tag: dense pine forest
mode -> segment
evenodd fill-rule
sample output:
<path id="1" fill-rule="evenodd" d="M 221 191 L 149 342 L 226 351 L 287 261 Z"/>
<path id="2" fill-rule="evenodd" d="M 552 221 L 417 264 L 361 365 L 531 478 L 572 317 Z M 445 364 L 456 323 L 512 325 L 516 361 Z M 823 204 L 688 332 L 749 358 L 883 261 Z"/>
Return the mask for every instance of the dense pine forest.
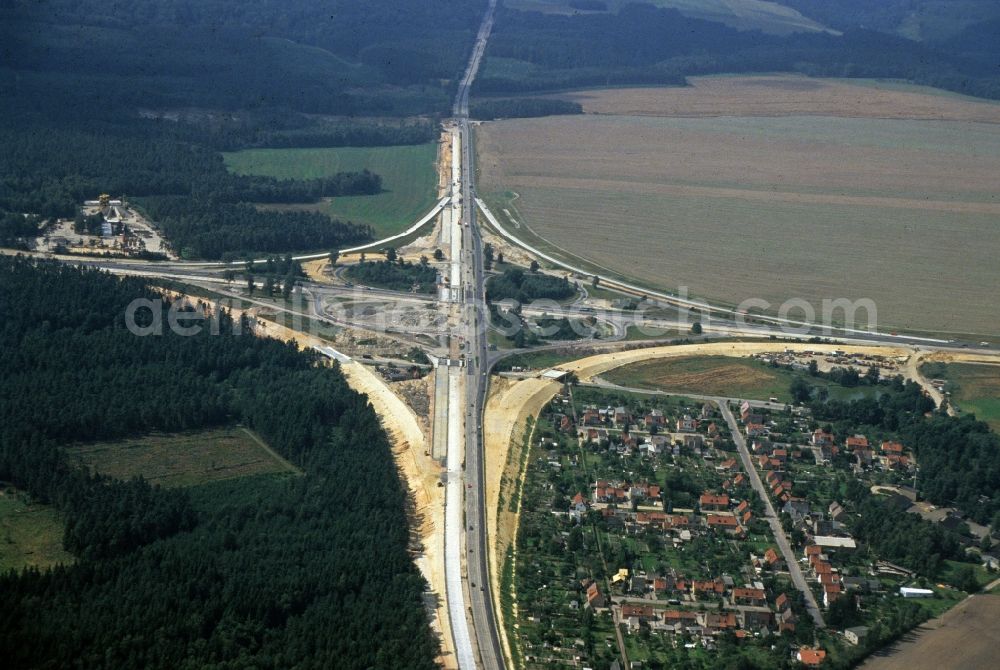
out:
<path id="1" fill-rule="evenodd" d="M 244 2 L 233 0 L 130 0 L 113 4 L 100 0 L 16 0 L 0 4 L 0 36 L 5 56 L 0 65 L 0 145 L 0 244 L 24 248 L 40 222 L 22 215 L 71 218 L 82 201 L 104 193 L 127 196 L 161 227 L 176 252 L 184 258 L 227 259 L 244 255 L 351 246 L 372 239 L 369 230 L 315 211 L 295 212 L 256 209 L 258 203 L 313 203 L 324 197 L 377 194 L 382 189 L 379 175 L 346 172 L 323 180 L 280 180 L 227 174 L 219 152 L 255 147 L 324 147 L 423 144 L 437 137 L 437 117 L 446 114 L 485 6 L 485 0 L 415 3 L 392 0 L 314 2 L 307 0 Z"/>
<path id="2" fill-rule="evenodd" d="M 288 344 L 247 335 L 248 324 L 221 316 L 198 335 L 133 335 L 125 326 L 126 308 L 133 299 L 157 300 L 160 296 L 137 279 L 120 279 L 92 271 L 7 257 L 0 262 L 0 479 L 57 508 L 66 521 L 64 545 L 78 558 L 73 565 L 0 576 L 0 654 L 5 668 L 68 667 L 91 668 L 430 668 L 437 650 L 421 600 L 424 583 L 408 556 L 405 499 L 386 437 L 365 398 L 349 389 L 337 370 L 318 365 L 314 356 Z M 272 448 L 304 471 L 304 475 L 268 475 L 209 484 L 183 491 L 161 489 L 140 479 L 117 481 L 87 472 L 69 460 L 64 448 L 71 443 L 226 425 L 239 422 L 262 435 Z M 152 311 L 137 311 L 139 325 L 153 324 Z"/>
<path id="3" fill-rule="evenodd" d="M 486 5 L 485 0 L 451 0 L 426 4 L 404 0 L 329 0 L 262 0 L 254 2 L 239 0 L 128 0 L 112 3 L 103 0 L 14 0 L 0 4 L 0 34 L 5 46 L 3 85 L 51 104 L 109 103 L 115 106 L 152 109 L 196 107 L 235 110 L 267 108 L 349 116 L 402 116 L 447 112 L 456 79 L 461 72 Z"/>
<path id="4" fill-rule="evenodd" d="M 474 84 L 476 93 L 490 95 L 591 86 L 649 84 L 684 85 L 688 76 L 721 73 L 789 71 L 818 76 L 898 78 L 976 96 L 1000 99 L 998 21 L 979 23 L 946 40 L 925 43 L 864 27 L 880 21 L 861 21 L 854 5 L 864 5 L 866 18 L 887 3 L 849 0 L 843 3 L 789 0 L 782 3 L 801 7 L 804 11 L 822 7 L 822 19 L 837 15 L 844 34 L 799 33 L 783 36 L 771 35 L 752 30 L 742 31 L 715 22 L 687 17 L 673 9 L 659 8 L 647 3 L 625 4 L 618 12 L 569 14 L 533 12 L 502 8 L 498 13 L 495 29 L 487 51 L 486 69 Z M 520 66 L 491 70 L 490 59 L 514 59 Z"/>

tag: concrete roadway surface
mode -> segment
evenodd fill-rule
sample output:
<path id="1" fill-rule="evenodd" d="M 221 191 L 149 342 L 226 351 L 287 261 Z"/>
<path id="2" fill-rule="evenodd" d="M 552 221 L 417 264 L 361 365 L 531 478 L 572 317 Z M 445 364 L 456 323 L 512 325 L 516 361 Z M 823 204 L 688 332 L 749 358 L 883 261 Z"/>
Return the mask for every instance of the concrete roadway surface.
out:
<path id="1" fill-rule="evenodd" d="M 461 221 L 457 233 L 461 238 L 461 287 L 456 297 L 453 285 L 452 297 L 459 300 L 459 332 L 463 345 L 465 400 L 465 433 L 464 437 L 465 471 L 465 554 L 470 614 L 477 644 L 478 662 L 474 666 L 490 669 L 505 667 L 493 605 L 488 566 L 487 525 L 482 419 L 487 385 L 487 360 L 486 325 L 481 320 L 485 307 L 482 241 L 476 222 L 473 194 L 475 174 L 468 109 L 469 91 L 476 75 L 492 28 L 496 0 L 491 0 L 479 30 L 467 69 L 459 85 L 453 112 L 457 122 L 457 130 L 461 147 L 461 181 L 459 186 Z M 451 620 L 454 628 L 457 619 L 453 616 Z M 473 667 L 460 663 L 460 668 Z"/>
<path id="2" fill-rule="evenodd" d="M 719 407 L 730 429 L 744 468 L 748 474 L 752 486 L 764 504 L 767 519 L 793 582 L 804 597 L 807 610 L 819 628 L 826 628 L 820 609 L 810 588 L 799 566 L 798 559 L 786 536 L 767 490 L 764 486 L 752 462 L 751 456 L 736 420 L 730 409 L 726 398 L 715 398 L 714 400 Z"/>

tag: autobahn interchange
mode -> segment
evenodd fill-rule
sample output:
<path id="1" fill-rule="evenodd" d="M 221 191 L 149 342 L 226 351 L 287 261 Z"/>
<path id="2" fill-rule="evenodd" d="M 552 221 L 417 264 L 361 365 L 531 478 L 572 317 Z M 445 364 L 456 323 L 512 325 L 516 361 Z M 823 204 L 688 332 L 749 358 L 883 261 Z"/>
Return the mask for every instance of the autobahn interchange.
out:
<path id="1" fill-rule="evenodd" d="M 451 279 L 447 298 L 339 284 L 299 283 L 301 294 L 308 297 L 304 310 L 255 301 L 291 316 L 305 316 L 341 326 L 385 332 L 431 351 L 437 358 L 448 361 L 450 380 L 460 379 L 456 392 L 448 392 L 448 425 L 432 428 L 447 431 L 448 455 L 446 462 L 449 491 L 445 513 L 445 579 L 452 638 L 459 668 L 506 668 L 491 588 L 488 535 L 491 512 L 486 505 L 483 418 L 490 369 L 500 358 L 522 350 L 491 351 L 487 340 L 489 313 L 486 302 L 483 241 L 477 218 L 477 200 L 472 130 L 469 118 L 469 95 L 492 29 L 496 0 L 490 0 L 455 98 L 451 126 L 461 152 L 449 195 L 438 203 L 439 212 L 450 206 L 459 218 L 451 232 L 458 235 L 457 257 L 458 283 Z M 653 319 L 631 310 L 611 309 L 595 310 L 585 304 L 524 306 L 523 315 L 594 320 L 608 324 L 613 333 L 606 346 L 624 340 L 632 324 L 683 332 L 688 327 L 690 306 L 646 294 L 659 311 Z M 223 263 L 149 262 L 73 259 L 74 264 L 93 265 L 114 272 L 209 285 L 215 293 L 249 299 L 226 288 L 230 282 L 223 274 L 234 266 Z M 834 337 L 839 341 L 873 344 L 908 344 L 940 349 L 959 349 L 977 346 L 974 342 L 941 341 L 873 332 L 851 332 L 834 329 L 794 331 L 796 337 Z M 788 337 L 787 330 L 773 322 L 743 322 L 737 313 L 713 309 L 711 323 L 704 326 L 706 337 Z M 432 308 L 440 318 L 410 323 L 405 319 L 375 323 L 368 313 L 337 311 L 343 301 L 375 304 L 396 306 L 399 312 Z M 322 258 L 327 254 L 311 254 L 298 259 Z M 438 346 L 428 345 L 427 338 L 439 338 Z M 570 343 L 560 342 L 548 346 L 561 347 Z"/>

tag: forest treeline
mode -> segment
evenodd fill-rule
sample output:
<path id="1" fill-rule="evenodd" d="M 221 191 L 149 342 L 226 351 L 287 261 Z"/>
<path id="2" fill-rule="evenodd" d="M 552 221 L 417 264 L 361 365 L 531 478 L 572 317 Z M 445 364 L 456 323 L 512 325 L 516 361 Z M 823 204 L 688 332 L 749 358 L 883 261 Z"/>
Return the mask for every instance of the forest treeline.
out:
<path id="1" fill-rule="evenodd" d="M 477 119 L 486 120 L 491 120 L 503 118 L 526 118 L 558 115 L 581 114 L 583 110 L 580 104 L 572 101 L 555 99 L 537 98 L 492 99 L 486 98 L 473 101 L 470 105 L 470 116 Z"/>
<path id="2" fill-rule="evenodd" d="M 459 0 L 443 3 L 416 3 L 405 0 L 318 3 L 308 0 L 245 2 L 238 0 L 128 0 L 110 5 L 105 0 L 13 0 L 0 5 L 0 35 L 6 48 L 4 66 L 11 74 L 7 83 L 30 95 L 47 91 L 50 104 L 75 105 L 91 102 L 152 109 L 197 107 L 234 110 L 276 107 L 317 114 L 388 116 L 447 113 L 455 83 L 460 75 L 486 5 L 485 0 Z"/>
<path id="3" fill-rule="evenodd" d="M 137 297 L 156 302 L 161 297 L 140 281 L 66 266 L 5 257 L 0 264 L 0 478 L 58 509 L 66 522 L 65 546 L 78 560 L 72 565 L 0 575 L 0 648 L 6 668 L 76 667 L 99 668 L 431 668 L 437 651 L 421 598 L 425 584 L 409 557 L 404 491 L 394 468 L 389 443 L 365 397 L 351 391 L 337 369 L 318 365 L 316 356 L 292 345 L 248 335 L 249 323 L 218 316 L 216 336 L 207 325 L 201 334 L 136 337 L 125 326 L 126 307 Z M 274 450 L 304 470 L 304 475 L 267 476 L 215 483 L 185 491 L 163 489 L 139 479 L 116 481 L 86 472 L 67 456 L 67 444 L 228 425 L 239 422 L 261 435 Z M 139 325 L 152 325 L 154 311 L 144 308 L 135 312 Z M 168 302 L 155 308 L 166 324 Z"/>
<path id="4" fill-rule="evenodd" d="M 73 218 L 81 203 L 103 192 L 130 197 L 160 226 L 177 252 L 184 257 L 213 259 L 253 252 L 281 252 L 322 247 L 350 246 L 372 239 L 369 228 L 335 220 L 319 212 L 262 211 L 247 203 L 308 203 L 332 196 L 377 194 L 382 190 L 381 176 L 367 171 L 338 173 L 329 177 L 304 180 L 279 180 L 271 177 L 232 174 L 213 148 L 160 135 L 155 122 L 129 125 L 127 132 L 114 138 L 69 128 L 35 129 L 23 126 L 0 129 L 0 140 L 6 148 L 0 155 L 0 234 L 9 241 L 31 234 L 26 223 L 19 225 L 3 213 Z"/>
<path id="5" fill-rule="evenodd" d="M 81 201 L 105 193 L 129 195 L 155 220 L 163 213 L 165 235 L 182 256 L 208 258 L 347 246 L 370 240 L 369 230 L 316 213 L 254 212 L 243 203 L 310 203 L 321 197 L 374 194 L 382 188 L 377 175 L 358 173 L 305 181 L 228 174 L 217 152 L 257 147 L 318 147 L 414 145 L 434 141 L 438 132 L 437 116 L 448 113 L 457 77 L 462 70 L 486 0 L 462 0 L 446 3 L 413 3 L 400 0 L 318 3 L 306 0 L 248 3 L 231 0 L 128 0 L 111 6 L 102 0 L 14 1 L 0 4 L 0 38 L 6 54 L 0 72 L 0 145 L 0 243 L 23 247 L 38 229 L 6 214 L 72 218 Z"/>
<path id="6" fill-rule="evenodd" d="M 51 129 L 44 133 L 25 133 L 18 128 L 0 131 L 0 138 L 5 148 L 0 164 L 0 207 L 14 211 L 28 211 L 46 217 L 72 217 L 83 200 L 104 193 L 134 197 L 161 195 L 182 195 L 201 201 L 213 200 L 224 203 L 245 202 L 311 202 L 326 196 L 375 194 L 381 191 L 381 177 L 368 171 L 339 173 L 326 178 L 303 180 L 279 180 L 272 177 L 230 173 L 218 151 L 191 143 L 161 138 L 155 134 L 109 137 L 70 130 Z"/>
<path id="7" fill-rule="evenodd" d="M 475 83 L 476 94 L 501 94 L 575 87 L 635 84 L 683 84 L 687 76 L 720 73 L 791 71 L 816 76 L 899 78 L 979 97 L 1000 98 L 1000 46 L 984 38 L 997 32 L 989 25 L 975 26 L 949 42 L 927 44 L 850 25 L 841 36 L 827 33 L 797 33 L 785 36 L 768 35 L 757 31 L 740 31 L 718 23 L 685 17 L 679 11 L 637 3 L 625 5 L 616 13 L 561 15 L 500 9 L 487 52 L 487 71 Z M 515 59 L 535 66 L 527 70 L 515 68 L 512 74 L 490 73 L 489 58 Z"/>

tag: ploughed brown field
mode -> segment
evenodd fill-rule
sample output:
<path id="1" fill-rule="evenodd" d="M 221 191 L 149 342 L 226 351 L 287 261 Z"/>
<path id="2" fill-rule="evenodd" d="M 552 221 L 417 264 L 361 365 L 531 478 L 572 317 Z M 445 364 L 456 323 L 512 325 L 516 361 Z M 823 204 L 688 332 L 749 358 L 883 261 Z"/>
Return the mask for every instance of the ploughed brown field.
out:
<path id="1" fill-rule="evenodd" d="M 477 129 L 481 191 L 507 221 L 504 210 L 554 247 L 651 286 L 674 291 L 685 285 L 691 294 L 731 304 L 762 297 L 776 307 L 789 298 L 804 298 L 822 314 L 821 300 L 870 298 L 876 303 L 879 327 L 958 334 L 1000 332 L 1000 181 L 1000 104 L 958 97 L 928 89 L 887 84 L 772 76 L 700 78 L 690 88 L 587 91 L 560 95 L 580 101 L 589 115 L 489 122 Z"/>

